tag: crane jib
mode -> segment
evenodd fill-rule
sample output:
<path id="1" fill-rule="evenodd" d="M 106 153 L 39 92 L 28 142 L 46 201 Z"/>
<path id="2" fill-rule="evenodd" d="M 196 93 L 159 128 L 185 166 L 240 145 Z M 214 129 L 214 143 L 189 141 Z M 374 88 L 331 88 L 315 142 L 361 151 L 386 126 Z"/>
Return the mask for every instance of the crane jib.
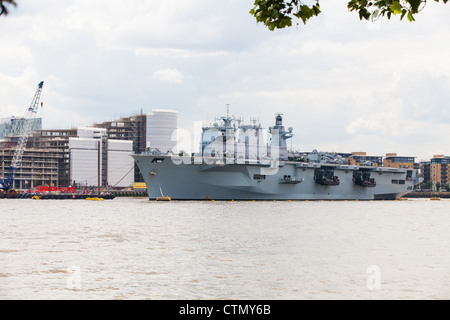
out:
<path id="1" fill-rule="evenodd" d="M 14 178 L 16 173 L 20 167 L 28 138 L 30 136 L 32 129 L 33 121 L 38 109 L 41 92 L 43 87 L 44 81 L 41 81 L 39 84 L 33 99 L 28 109 L 27 115 L 19 133 L 19 140 L 16 147 L 9 171 L 8 176 L 6 180 L 0 179 L 0 189 L 7 191 L 13 189 Z"/>

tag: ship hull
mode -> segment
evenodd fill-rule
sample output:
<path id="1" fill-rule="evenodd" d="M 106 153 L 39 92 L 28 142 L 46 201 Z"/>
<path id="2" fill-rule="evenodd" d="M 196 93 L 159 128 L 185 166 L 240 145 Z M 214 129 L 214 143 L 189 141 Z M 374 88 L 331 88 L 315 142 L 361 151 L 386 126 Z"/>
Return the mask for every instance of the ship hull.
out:
<path id="1" fill-rule="evenodd" d="M 376 181 L 376 186 L 370 187 L 365 187 L 355 184 L 353 180 L 353 171 L 362 169 L 362 167 L 338 165 L 326 165 L 314 163 L 284 162 L 278 162 L 264 165 L 259 163 L 227 164 L 220 160 L 196 163 L 194 158 L 185 158 L 181 160 L 166 156 L 141 154 L 133 156 L 142 174 L 148 190 L 149 199 L 152 200 L 163 195 L 168 196 L 173 200 L 394 200 L 413 190 L 416 179 L 416 174 L 415 170 L 388 168 L 364 167 L 365 170 L 372 170 L 371 175 Z M 339 181 L 339 185 L 319 185 L 314 178 L 314 170 L 321 167 L 332 168 Z"/>

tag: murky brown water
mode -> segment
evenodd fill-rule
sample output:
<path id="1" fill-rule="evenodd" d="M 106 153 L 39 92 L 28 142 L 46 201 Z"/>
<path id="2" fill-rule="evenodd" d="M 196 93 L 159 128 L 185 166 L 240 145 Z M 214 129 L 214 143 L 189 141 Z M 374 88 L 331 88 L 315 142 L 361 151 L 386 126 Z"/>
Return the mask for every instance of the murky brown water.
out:
<path id="1" fill-rule="evenodd" d="M 450 201 L 428 201 L 424 200 L 364 202 L 151 202 L 145 199 L 118 198 L 102 202 L 78 200 L 0 200 L 0 299 L 450 299 Z"/>

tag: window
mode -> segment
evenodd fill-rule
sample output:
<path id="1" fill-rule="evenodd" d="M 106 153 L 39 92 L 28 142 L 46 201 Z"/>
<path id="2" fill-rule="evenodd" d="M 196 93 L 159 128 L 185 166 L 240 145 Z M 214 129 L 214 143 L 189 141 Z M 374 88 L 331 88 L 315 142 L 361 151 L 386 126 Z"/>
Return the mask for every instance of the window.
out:
<path id="1" fill-rule="evenodd" d="M 407 173 L 406 180 L 412 180 L 412 176 L 413 172 L 410 170 L 408 170 Z"/>
<path id="2" fill-rule="evenodd" d="M 258 174 L 254 174 L 254 175 L 253 179 L 256 180 L 265 180 L 266 176 L 264 175 Z"/>

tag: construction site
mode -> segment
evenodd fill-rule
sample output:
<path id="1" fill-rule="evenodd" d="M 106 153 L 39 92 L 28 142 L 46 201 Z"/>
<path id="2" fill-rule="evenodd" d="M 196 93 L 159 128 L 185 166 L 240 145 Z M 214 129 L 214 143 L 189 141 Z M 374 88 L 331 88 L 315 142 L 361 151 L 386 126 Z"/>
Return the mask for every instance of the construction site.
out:
<path id="1" fill-rule="evenodd" d="M 42 198 L 44 193 L 59 194 L 61 198 L 67 198 L 67 194 L 76 194 L 93 195 L 107 199 L 113 192 L 133 190 L 136 185 L 142 185 L 142 176 L 130 155 L 141 153 L 151 146 L 168 152 L 176 145 L 171 139 L 172 132 L 177 129 L 177 110 L 155 109 L 150 113 L 133 115 L 116 120 L 92 124 L 92 126 L 66 129 L 42 129 L 42 119 L 37 117 L 38 111 L 44 104 L 39 100 L 45 82 L 40 82 L 30 106 L 26 108 L 26 116 L 3 119 L 0 125 L 0 198 L 20 197 L 25 198 L 38 193 Z"/>

